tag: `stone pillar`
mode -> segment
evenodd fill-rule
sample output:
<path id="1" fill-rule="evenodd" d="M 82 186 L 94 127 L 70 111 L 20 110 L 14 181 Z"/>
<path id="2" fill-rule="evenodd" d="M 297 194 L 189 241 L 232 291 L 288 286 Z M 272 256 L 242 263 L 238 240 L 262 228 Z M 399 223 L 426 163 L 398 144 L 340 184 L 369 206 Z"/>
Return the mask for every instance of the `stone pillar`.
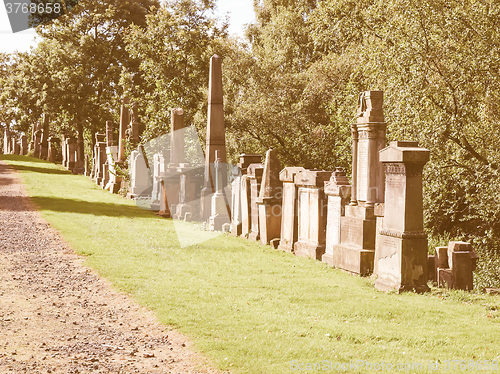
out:
<path id="1" fill-rule="evenodd" d="M 77 146 L 77 141 L 74 137 L 69 137 L 67 140 L 67 153 L 68 159 L 67 166 L 68 170 L 74 172 L 76 166 Z"/>
<path id="2" fill-rule="evenodd" d="M 123 97 L 123 103 L 121 107 L 120 121 L 119 136 L 118 155 L 117 162 L 121 162 L 125 161 L 125 147 L 126 131 L 130 123 L 130 111 L 128 107 L 129 101 L 129 97 Z"/>
<path id="3" fill-rule="evenodd" d="M 298 188 L 294 181 L 295 175 L 300 172 L 306 170 L 302 167 L 286 167 L 280 173 L 280 180 L 283 184 L 281 232 L 280 237 L 280 241 L 278 249 L 288 252 L 294 252 L 294 245 L 298 239 L 298 211 L 297 207 L 298 193 Z"/>
<path id="4" fill-rule="evenodd" d="M 112 121 L 106 121 L 106 146 L 112 146 L 114 145 L 113 138 L 113 132 L 114 130 Z"/>
<path id="5" fill-rule="evenodd" d="M 28 144 L 27 137 L 26 135 L 22 135 L 21 138 L 21 149 L 20 154 L 23 155 L 27 155 L 28 153 Z"/>
<path id="6" fill-rule="evenodd" d="M 202 218 L 207 219 L 210 213 L 211 208 L 210 195 L 214 193 L 214 171 L 215 153 L 217 150 L 221 164 L 226 164 L 225 128 L 224 121 L 223 98 L 222 75 L 222 61 L 219 56 L 215 55 L 211 58 L 210 65 L 209 92 L 208 105 L 208 114 L 205 162 L 205 179 L 204 186 L 201 193 Z M 226 175 L 222 175 L 222 180 L 227 181 Z M 223 189 L 227 186 L 223 185 Z"/>
<path id="7" fill-rule="evenodd" d="M 105 169 L 104 171 L 106 160 L 106 134 L 95 134 L 95 171 L 94 180 L 96 184 L 100 186 L 105 178 Z"/>
<path id="8" fill-rule="evenodd" d="M 13 154 L 18 155 L 20 155 L 20 150 L 21 148 L 18 139 L 14 137 L 13 139 L 12 137 L 12 142 Z"/>
<path id="9" fill-rule="evenodd" d="M 325 253 L 322 257 L 322 261 L 330 266 L 334 266 L 334 246 L 340 244 L 341 226 L 341 217 L 345 215 L 345 206 L 349 203 L 351 192 L 351 188 L 345 172 L 342 168 L 337 168 L 328 182 L 325 182 L 325 193 L 328 199 L 327 225 L 326 238 L 326 248 Z"/>
<path id="10" fill-rule="evenodd" d="M 374 273 L 376 277 L 375 286 L 378 290 L 386 291 L 390 290 L 423 292 L 428 290 L 427 283 L 428 278 L 427 259 L 427 237 L 423 230 L 422 170 L 424 165 L 429 159 L 429 151 L 419 147 L 417 142 L 395 141 L 380 152 L 380 160 L 384 163 L 386 176 L 385 187 L 385 202 L 383 223 L 377 239 Z"/>
<path id="11" fill-rule="evenodd" d="M 231 221 L 231 227 L 230 229 L 231 235 L 235 236 L 242 235 L 243 213 L 243 209 L 245 209 L 247 230 L 245 232 L 247 235 L 250 229 L 248 223 L 250 222 L 248 205 L 249 203 L 249 196 L 245 190 L 245 195 L 243 198 L 243 176 L 246 176 L 248 166 L 253 163 L 260 163 L 263 156 L 256 154 L 241 154 L 237 169 L 238 173 L 234 176 L 234 180 L 232 183 L 232 189 L 231 194 L 232 198 Z M 247 179 L 245 177 L 245 184 Z M 242 207 L 246 204 L 245 208 Z"/>
<path id="12" fill-rule="evenodd" d="M 280 181 L 279 176 L 281 169 L 281 165 L 276 151 L 272 149 L 267 151 L 259 197 L 257 201 L 259 212 L 259 231 L 261 244 L 269 244 L 274 240 L 277 247 L 281 233 L 282 197 L 282 192 L 283 183 Z"/>
<path id="13" fill-rule="evenodd" d="M 88 154 L 85 154 L 84 163 L 84 175 L 88 177 L 91 175 L 91 170 L 90 159 Z"/>
<path id="14" fill-rule="evenodd" d="M 85 162 L 84 145 L 83 130 L 83 126 L 79 124 L 78 129 L 77 140 L 76 144 L 75 167 L 73 171 L 74 174 L 84 174 L 85 172 Z"/>
<path id="15" fill-rule="evenodd" d="M 250 234 L 251 230 L 251 188 L 249 176 L 244 174 L 241 176 L 240 189 L 241 215 L 241 236 L 246 237 Z"/>
<path id="16" fill-rule="evenodd" d="M 333 263 L 335 267 L 346 270 L 352 273 L 363 275 L 372 274 L 375 249 L 376 225 L 375 208 L 376 204 L 384 203 L 384 177 L 383 166 L 379 159 L 379 152 L 385 145 L 385 137 L 386 125 L 383 113 L 383 93 L 379 91 L 367 91 L 360 94 L 358 110 L 357 123 L 351 126 L 353 137 L 353 176 L 351 192 L 351 204 L 345 207 L 345 216 L 341 218 L 341 233 L 340 244 L 334 245 L 333 254 Z"/>
<path id="17" fill-rule="evenodd" d="M 333 172 L 325 171 L 318 171 L 306 170 L 295 174 L 294 182 L 298 188 L 298 240 L 294 246 L 294 252 L 297 256 L 314 258 L 320 260 L 325 251 L 327 212 L 327 201 L 324 192 L 324 184 L 331 176 Z"/>
<path id="18" fill-rule="evenodd" d="M 180 108 L 176 108 L 171 110 L 171 138 L 170 165 L 173 167 L 182 166 L 186 163 L 185 150 L 185 139 L 184 141 L 185 134 L 184 127 L 185 129 L 184 118 L 184 110 Z"/>
<path id="19" fill-rule="evenodd" d="M 67 167 L 67 139 L 66 135 L 63 135 L 61 146 L 62 164 L 63 167 Z"/>
<path id="20" fill-rule="evenodd" d="M 264 168 L 261 163 L 248 165 L 247 173 L 247 177 L 250 183 L 250 231 L 247 238 L 256 241 L 260 239 L 259 226 L 259 209 L 257 203 L 260 191 L 261 182 Z"/>
<path id="21" fill-rule="evenodd" d="M 42 123 L 42 130 L 40 143 L 39 154 L 38 156 L 40 159 L 47 160 L 48 156 L 48 149 L 49 127 L 49 117 L 47 114 L 43 114 Z"/>
<path id="22" fill-rule="evenodd" d="M 135 102 L 132 106 L 131 113 L 131 120 L 130 127 L 131 136 L 130 140 L 133 146 L 137 146 L 140 142 L 140 140 L 141 124 L 139 120 L 137 104 Z"/>

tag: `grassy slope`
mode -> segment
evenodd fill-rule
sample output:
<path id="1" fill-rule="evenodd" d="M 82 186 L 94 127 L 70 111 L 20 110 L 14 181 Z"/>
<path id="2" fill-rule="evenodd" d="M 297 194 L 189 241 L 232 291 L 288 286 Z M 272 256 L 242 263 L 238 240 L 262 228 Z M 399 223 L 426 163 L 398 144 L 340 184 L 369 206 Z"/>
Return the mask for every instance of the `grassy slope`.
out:
<path id="1" fill-rule="evenodd" d="M 382 361 L 394 363 L 457 359 L 466 360 L 500 359 L 500 321 L 496 307 L 500 305 L 500 297 L 473 295 L 460 292 L 436 292 L 425 295 L 405 294 L 401 295 L 380 293 L 374 290 L 371 281 L 328 268 L 319 262 L 294 257 L 242 239 L 224 236 L 181 250 L 171 221 L 161 219 L 136 207 L 134 203 L 100 190 L 85 177 L 71 175 L 59 166 L 20 156 L 1 156 L 21 172 L 29 193 L 48 221 L 57 228 L 78 253 L 86 256 L 87 263 L 115 285 L 155 311 L 160 321 L 177 328 L 191 337 L 198 348 L 212 358 L 222 368 L 237 373 L 291 373 L 290 360 L 313 363 L 327 360 L 339 363 L 355 360 Z M 186 224 L 190 235 L 199 235 L 191 224 Z"/>

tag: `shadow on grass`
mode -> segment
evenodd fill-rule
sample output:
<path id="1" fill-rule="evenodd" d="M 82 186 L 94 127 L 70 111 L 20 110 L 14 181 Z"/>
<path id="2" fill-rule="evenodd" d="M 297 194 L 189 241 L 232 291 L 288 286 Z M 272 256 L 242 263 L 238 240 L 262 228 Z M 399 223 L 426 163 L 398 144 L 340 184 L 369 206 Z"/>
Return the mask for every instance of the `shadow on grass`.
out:
<path id="1" fill-rule="evenodd" d="M 140 209 L 134 206 L 121 205 L 110 203 L 100 203 L 69 199 L 48 197 L 32 197 L 30 198 L 22 196 L 0 196 L 0 210 L 21 211 L 34 211 L 30 199 L 37 209 L 49 211 L 69 213 L 87 214 L 96 216 L 150 218 L 155 215 L 150 211 Z"/>
<path id="2" fill-rule="evenodd" d="M 2 160 L 11 161 L 20 161 L 37 163 L 52 164 L 50 163 L 41 159 L 29 156 L 12 155 L 8 154 L 2 154 L 4 155 L 0 155 L 0 159 Z"/>
<path id="3" fill-rule="evenodd" d="M 86 214 L 98 216 L 121 217 L 131 217 L 149 218 L 153 217 L 153 213 L 150 211 L 142 210 L 134 206 L 122 205 L 110 203 L 102 203 L 90 202 L 79 200 L 48 197 L 32 197 L 31 199 L 36 206 L 44 210 L 59 212 Z"/>
<path id="4" fill-rule="evenodd" d="M 26 171 L 38 173 L 51 174 L 55 174 L 64 175 L 68 174 L 68 175 L 72 174 L 70 171 L 66 170 L 55 169 L 49 168 L 39 167 L 35 167 L 19 165 L 14 165 L 13 168 L 18 171 Z"/>

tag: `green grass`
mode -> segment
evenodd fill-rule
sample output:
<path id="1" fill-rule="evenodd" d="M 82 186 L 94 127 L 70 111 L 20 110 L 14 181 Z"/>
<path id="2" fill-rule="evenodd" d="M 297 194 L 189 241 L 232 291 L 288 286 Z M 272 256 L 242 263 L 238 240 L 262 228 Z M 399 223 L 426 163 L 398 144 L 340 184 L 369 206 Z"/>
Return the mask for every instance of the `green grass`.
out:
<path id="1" fill-rule="evenodd" d="M 370 279 L 356 277 L 330 268 L 319 262 L 295 257 L 243 239 L 224 236 L 186 248 L 180 248 L 172 221 L 161 219 L 136 207 L 134 203 L 99 189 L 87 177 L 71 175 L 59 166 L 20 156 L 1 156 L 21 172 L 30 195 L 45 217 L 64 237 L 77 252 L 85 256 L 87 264 L 112 282 L 115 287 L 132 295 L 136 300 L 154 311 L 162 323 L 175 327 L 192 339 L 197 349 L 207 355 L 222 369 L 237 373 L 264 373 L 315 372 L 311 370 L 292 370 L 290 362 L 316 363 L 326 360 L 338 363 L 360 360 L 373 362 L 410 363 L 440 361 L 440 370 L 431 372 L 444 372 L 445 360 L 485 360 L 500 359 L 500 336 L 500 297 L 436 290 L 424 295 L 382 293 L 375 291 Z M 193 236 L 199 235 L 194 224 L 186 223 L 182 227 Z M 351 372 L 372 372 L 365 368 Z"/>

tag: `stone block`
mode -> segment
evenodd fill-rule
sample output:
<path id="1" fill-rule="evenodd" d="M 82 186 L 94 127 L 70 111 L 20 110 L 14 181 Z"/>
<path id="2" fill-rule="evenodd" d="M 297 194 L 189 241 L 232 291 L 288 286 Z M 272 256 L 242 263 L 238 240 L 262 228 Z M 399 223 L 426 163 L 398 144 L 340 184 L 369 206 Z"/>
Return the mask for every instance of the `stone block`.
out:
<path id="1" fill-rule="evenodd" d="M 453 278 L 452 283 L 454 289 L 465 290 L 469 291 L 473 289 L 473 276 L 471 256 L 471 252 L 467 251 L 463 252 L 452 251 L 452 256 L 453 270 L 452 268 Z"/>

